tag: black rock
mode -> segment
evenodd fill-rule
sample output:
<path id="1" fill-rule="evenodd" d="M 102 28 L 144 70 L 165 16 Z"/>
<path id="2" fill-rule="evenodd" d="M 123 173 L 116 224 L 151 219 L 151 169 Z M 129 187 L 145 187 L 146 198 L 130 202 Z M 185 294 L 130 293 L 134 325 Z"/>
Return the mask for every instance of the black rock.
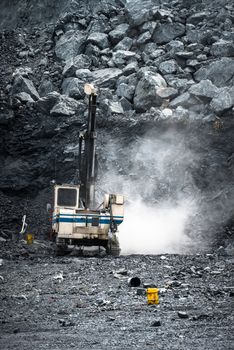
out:
<path id="1" fill-rule="evenodd" d="M 156 320 L 152 322 L 150 326 L 153 327 L 157 327 L 161 326 L 161 320 L 160 319 L 156 319 Z"/>
<path id="2" fill-rule="evenodd" d="M 187 313 L 182 311 L 179 311 L 178 314 L 179 318 L 185 319 L 189 317 Z"/>

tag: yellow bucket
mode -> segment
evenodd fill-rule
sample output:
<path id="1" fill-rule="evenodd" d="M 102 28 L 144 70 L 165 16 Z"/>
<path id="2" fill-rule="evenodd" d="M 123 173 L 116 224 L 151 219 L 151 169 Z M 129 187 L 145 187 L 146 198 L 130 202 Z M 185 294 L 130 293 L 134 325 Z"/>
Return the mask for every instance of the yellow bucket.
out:
<path id="1" fill-rule="evenodd" d="M 30 234 L 26 234 L 26 241 L 28 245 L 29 245 L 33 244 L 34 240 L 34 235 L 29 233 Z"/>
<path id="2" fill-rule="evenodd" d="M 147 288 L 147 297 L 148 305 L 155 304 L 159 304 L 159 299 L 158 292 L 159 292 L 158 288 Z"/>

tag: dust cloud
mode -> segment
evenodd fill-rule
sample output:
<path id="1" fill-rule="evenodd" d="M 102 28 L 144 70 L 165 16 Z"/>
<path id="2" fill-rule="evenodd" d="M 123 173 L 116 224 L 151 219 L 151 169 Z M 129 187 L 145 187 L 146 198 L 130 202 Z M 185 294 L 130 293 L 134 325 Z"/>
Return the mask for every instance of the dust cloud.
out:
<path id="1" fill-rule="evenodd" d="M 178 253 L 184 252 L 192 242 L 187 230 L 190 220 L 196 215 L 199 192 L 194 183 L 191 171 L 197 166 L 198 158 L 189 148 L 186 139 L 179 133 L 175 131 L 168 131 L 161 134 L 155 131 L 148 134 L 131 143 L 127 147 L 121 148 L 118 140 L 111 140 L 107 147 L 108 151 L 107 170 L 102 173 L 100 187 L 105 193 L 122 193 L 126 197 L 124 222 L 119 227 L 118 235 L 122 254 L 145 254 Z"/>

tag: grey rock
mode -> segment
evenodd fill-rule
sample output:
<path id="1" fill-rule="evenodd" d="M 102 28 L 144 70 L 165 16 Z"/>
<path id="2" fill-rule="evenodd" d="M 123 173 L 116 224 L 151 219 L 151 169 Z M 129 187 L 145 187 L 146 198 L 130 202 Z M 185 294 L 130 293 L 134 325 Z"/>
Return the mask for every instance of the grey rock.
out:
<path id="1" fill-rule="evenodd" d="M 93 80 L 93 76 L 91 71 L 88 69 L 80 69 L 76 70 L 76 77 L 81 80 L 87 82 L 91 82 Z"/>
<path id="2" fill-rule="evenodd" d="M 146 291 L 145 288 L 137 288 L 136 292 L 138 296 L 139 295 L 144 295 L 145 296 L 146 295 Z"/>
<path id="3" fill-rule="evenodd" d="M 166 50 L 171 53 L 174 54 L 177 52 L 182 51 L 184 49 L 184 45 L 183 42 L 182 42 L 178 40 L 174 40 L 170 41 L 170 42 L 166 44 Z"/>
<path id="4" fill-rule="evenodd" d="M 133 39 L 129 38 L 130 37 L 126 37 L 120 41 L 114 48 L 114 51 L 122 50 L 125 51 L 129 51 L 131 48 L 133 44 Z"/>
<path id="5" fill-rule="evenodd" d="M 83 69 L 90 68 L 91 64 L 92 63 L 90 58 L 87 55 L 81 54 L 79 55 L 78 55 L 74 58 L 72 58 L 67 61 L 65 66 L 63 70 L 63 74 L 66 78 L 67 77 L 75 76 L 76 71 L 79 69 Z"/>
<path id="6" fill-rule="evenodd" d="M 134 108 L 139 112 L 144 112 L 153 107 L 161 106 L 162 102 L 162 98 L 157 94 L 157 89 L 161 87 L 167 87 L 166 81 L 163 78 L 160 74 L 151 72 L 152 71 L 146 71 L 144 72 L 143 72 L 142 76 L 136 87 L 134 99 Z"/>
<path id="7" fill-rule="evenodd" d="M 79 111 L 81 106 L 82 106 L 80 102 L 76 101 L 76 100 L 65 95 L 60 95 L 58 102 L 54 105 L 50 112 L 50 115 L 56 117 L 63 116 L 68 117 L 72 116 L 76 114 L 79 115 Z"/>
<path id="8" fill-rule="evenodd" d="M 158 88 L 157 91 L 158 96 L 162 98 L 163 99 L 171 99 L 175 98 L 178 94 L 178 90 L 174 88 L 170 87 L 166 87 L 168 88 Z"/>
<path id="9" fill-rule="evenodd" d="M 159 66 L 159 71 L 163 74 L 171 74 L 176 72 L 178 68 L 177 62 L 174 60 L 170 60 L 162 62 Z"/>
<path id="10" fill-rule="evenodd" d="M 29 54 L 29 51 L 27 50 L 23 50 L 25 51 L 21 51 L 18 53 L 18 57 L 22 59 L 23 58 L 27 58 Z"/>
<path id="11" fill-rule="evenodd" d="M 194 56 L 194 52 L 190 51 L 177 51 L 175 54 L 177 57 L 185 59 L 188 59 Z"/>
<path id="12" fill-rule="evenodd" d="M 151 33 L 148 31 L 147 31 L 143 33 L 138 37 L 137 42 L 138 45 L 142 45 L 150 41 L 151 37 L 152 37 L 152 33 Z"/>
<path id="13" fill-rule="evenodd" d="M 148 32 L 152 35 L 156 27 L 157 23 L 158 22 L 153 21 L 149 21 L 145 23 L 141 26 L 141 33 Z"/>
<path id="14" fill-rule="evenodd" d="M 117 79 L 122 75 L 122 70 L 121 70 L 117 68 L 105 68 L 107 69 L 102 69 L 94 71 L 93 72 L 93 76 L 94 84 L 95 84 L 99 87 L 114 88 L 116 84 Z"/>
<path id="15" fill-rule="evenodd" d="M 134 108 L 133 107 L 132 103 L 128 102 L 130 101 L 124 97 L 122 97 L 119 102 L 120 102 L 124 112 L 130 111 Z"/>
<path id="16" fill-rule="evenodd" d="M 134 94 L 135 90 L 135 86 L 124 83 L 120 83 L 117 87 L 117 95 L 120 97 L 124 97 L 130 101 L 133 99 Z"/>
<path id="17" fill-rule="evenodd" d="M 187 30 L 186 34 L 187 40 L 189 43 L 195 43 L 193 44 L 200 43 L 204 45 L 208 45 L 212 44 L 215 40 L 213 36 L 213 32 L 211 30 L 207 29 L 208 30 L 200 29 L 189 29 L 187 25 Z"/>
<path id="18" fill-rule="evenodd" d="M 120 66 L 125 65 L 128 60 L 136 56 L 136 53 L 131 51 L 127 51 L 119 50 L 113 53 L 113 62 L 114 62 L 116 66 Z"/>
<path id="19" fill-rule="evenodd" d="M 13 96 L 14 95 L 22 92 L 26 92 L 27 93 L 35 100 L 39 99 L 40 97 L 32 81 L 20 75 L 17 75 L 14 80 L 11 92 Z"/>
<path id="20" fill-rule="evenodd" d="M 53 91 L 54 91 L 54 86 L 52 82 L 49 77 L 44 77 L 42 80 L 40 85 L 39 86 L 38 90 L 39 94 L 41 97 L 45 96 L 49 93 Z"/>
<path id="21" fill-rule="evenodd" d="M 33 74 L 33 72 L 31 68 L 29 67 L 19 67 L 18 69 L 17 67 L 13 74 L 13 78 L 19 75 L 19 76 L 23 76 L 24 77 L 29 78 L 29 76 Z"/>
<path id="22" fill-rule="evenodd" d="M 187 23 L 191 24 L 196 25 L 201 22 L 205 19 L 206 19 L 209 14 L 210 13 L 203 11 L 205 12 L 198 12 L 188 17 L 190 18 L 187 19 Z"/>
<path id="23" fill-rule="evenodd" d="M 83 98 L 84 98 L 84 85 L 82 81 L 81 81 L 77 78 L 70 78 L 72 77 L 64 79 L 64 80 L 62 84 L 62 92 L 63 94 L 76 99 Z"/>
<path id="24" fill-rule="evenodd" d="M 165 19 L 169 17 L 173 17 L 173 15 L 172 11 L 158 8 L 159 7 L 153 7 L 152 10 L 153 15 L 154 13 L 154 18 L 158 20 Z"/>
<path id="25" fill-rule="evenodd" d="M 212 110 L 217 113 L 221 113 L 233 107 L 234 105 L 234 87 L 230 88 L 226 87 L 222 88 L 220 88 L 218 92 L 211 102 L 210 105 L 211 110 Z"/>
<path id="26" fill-rule="evenodd" d="M 60 37 L 60 38 L 57 42 L 55 48 L 55 52 L 57 57 L 62 60 L 67 60 L 73 58 L 79 54 L 82 54 L 84 49 L 85 40 L 85 36 L 79 31 L 69 31 Z"/>
<path id="27" fill-rule="evenodd" d="M 160 1 L 156 0 L 134 0 L 126 3 L 126 7 L 125 5 L 127 15 L 131 26 L 134 27 L 138 26 L 150 20 L 151 20 L 152 16 L 153 15 L 151 11 L 153 6 L 158 5 Z"/>
<path id="28" fill-rule="evenodd" d="M 20 93 L 15 95 L 15 97 L 21 101 L 21 102 L 26 103 L 33 103 L 34 101 L 31 96 L 27 93 L 26 92 L 22 92 Z"/>
<path id="29" fill-rule="evenodd" d="M 156 29 L 153 35 L 153 41 L 157 43 L 158 44 L 162 44 L 167 43 L 176 38 L 179 37 L 183 36 L 185 32 L 185 27 L 183 24 L 179 23 L 169 23 L 165 24 L 161 24 L 160 27 L 156 28 Z"/>
<path id="30" fill-rule="evenodd" d="M 202 80 L 197 84 L 195 84 L 190 87 L 188 91 L 189 91 L 189 93 L 195 96 L 201 97 L 210 98 L 210 99 L 214 97 L 218 91 L 218 88 L 209 80 Z"/>
<path id="31" fill-rule="evenodd" d="M 50 111 L 57 102 L 59 99 L 61 95 L 57 92 L 52 92 L 47 95 L 39 99 L 35 104 L 35 108 L 41 112 L 46 113 L 44 114 L 49 114 Z"/>
<path id="32" fill-rule="evenodd" d="M 139 70 L 138 64 L 135 60 L 134 62 L 132 62 L 126 65 L 123 69 L 124 76 L 125 74 L 126 76 L 131 74 L 137 72 L 138 68 Z"/>
<path id="33" fill-rule="evenodd" d="M 115 45 L 116 44 L 125 37 L 129 29 L 129 25 L 126 23 L 122 23 L 124 24 L 119 24 L 115 29 L 109 32 L 109 36 L 112 43 L 113 44 Z"/>
<path id="34" fill-rule="evenodd" d="M 109 47 L 109 44 L 108 35 L 104 33 L 94 32 L 90 34 L 87 39 L 87 42 L 89 42 L 97 46 L 101 49 L 104 49 Z"/>
<path id="35" fill-rule="evenodd" d="M 225 57 L 213 62 L 212 62 L 205 67 L 200 68 L 194 75 L 194 77 L 196 81 L 200 81 L 206 79 L 210 80 L 212 83 L 219 87 L 228 86 L 226 85 L 230 86 L 234 85 L 234 59 L 232 58 L 227 58 Z"/>
<path id="36" fill-rule="evenodd" d="M 49 58 L 45 57 L 41 59 L 39 63 L 39 66 L 44 66 L 44 67 L 48 66 L 48 59 Z"/>
<path id="37" fill-rule="evenodd" d="M 234 42 L 221 39 L 221 40 L 218 41 L 212 44 L 210 52 L 213 56 L 220 57 L 233 57 L 234 55 Z"/>
<path id="38" fill-rule="evenodd" d="M 108 105 L 109 109 L 109 112 L 115 114 L 123 114 L 124 112 L 123 108 L 121 103 L 117 101 L 116 102 L 114 101 L 109 101 Z"/>
<path id="39" fill-rule="evenodd" d="M 190 68 L 188 67 L 198 68 L 202 65 L 201 64 L 198 60 L 194 59 L 188 59 L 186 62 L 187 67 Z"/>
<path id="40" fill-rule="evenodd" d="M 196 98 L 191 96 L 188 92 L 186 92 L 172 100 L 170 103 L 170 106 L 174 108 L 179 107 L 177 106 L 181 106 L 187 108 L 188 108 L 197 104 L 198 102 Z"/>

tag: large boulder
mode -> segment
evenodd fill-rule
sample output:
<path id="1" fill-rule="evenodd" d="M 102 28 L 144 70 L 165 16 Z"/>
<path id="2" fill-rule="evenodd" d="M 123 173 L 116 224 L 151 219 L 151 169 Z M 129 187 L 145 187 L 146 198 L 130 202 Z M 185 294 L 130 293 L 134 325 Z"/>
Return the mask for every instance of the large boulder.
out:
<path id="1" fill-rule="evenodd" d="M 213 56 L 220 57 L 233 57 L 234 55 L 234 42 L 232 41 L 224 40 L 222 39 L 218 41 L 214 43 L 213 43 L 210 51 Z"/>
<path id="2" fill-rule="evenodd" d="M 76 77 L 81 80 L 87 83 L 87 82 L 91 82 L 93 80 L 93 76 L 91 71 L 88 69 L 79 69 L 77 70 L 76 71 Z"/>
<path id="3" fill-rule="evenodd" d="M 54 87 L 54 86 L 50 78 L 49 72 L 44 72 L 44 74 L 42 78 L 42 80 L 39 86 L 38 90 L 39 94 L 41 97 L 45 96 L 49 93 L 55 90 Z"/>
<path id="4" fill-rule="evenodd" d="M 57 57 L 62 60 L 67 60 L 73 58 L 79 54 L 83 53 L 85 44 L 85 36 L 79 31 L 70 30 L 60 37 L 60 38 L 57 42 L 55 48 L 55 52 Z"/>
<path id="5" fill-rule="evenodd" d="M 212 62 L 205 67 L 200 68 L 194 75 L 195 80 L 199 82 L 200 81 L 204 79 L 208 79 L 214 84 L 219 87 L 223 87 L 227 85 L 229 86 L 233 86 L 234 84 L 234 58 L 229 58 L 225 57 L 213 62 Z"/>
<path id="6" fill-rule="evenodd" d="M 124 65 L 126 65 L 126 61 L 128 61 L 130 59 L 135 57 L 136 55 L 136 53 L 131 51 L 127 51 L 119 50 L 113 53 L 113 61 L 116 66 L 120 67 Z"/>
<path id="7" fill-rule="evenodd" d="M 214 112 L 219 113 L 225 112 L 227 110 L 233 107 L 234 105 L 234 87 L 230 88 L 226 87 L 222 88 L 220 88 L 216 95 L 212 100 L 210 104 L 210 107 Z"/>
<path id="8" fill-rule="evenodd" d="M 84 112 L 84 107 L 82 102 L 79 102 L 74 99 L 64 95 L 60 95 L 59 99 L 50 112 L 50 115 L 56 117 L 62 116 L 69 117 L 77 114 L 78 115 L 82 112 Z"/>
<path id="9" fill-rule="evenodd" d="M 105 68 L 107 69 L 103 69 L 97 70 L 93 72 L 92 71 L 93 75 L 94 84 L 98 86 L 98 87 L 107 88 L 114 88 L 116 84 L 117 79 L 122 75 L 122 70 L 121 70 L 117 68 Z"/>
<path id="10" fill-rule="evenodd" d="M 117 96 L 127 98 L 130 102 L 133 98 L 135 90 L 135 87 L 136 86 L 125 83 L 119 83 L 117 89 Z"/>
<path id="11" fill-rule="evenodd" d="M 27 103 L 33 103 L 35 102 L 29 94 L 24 92 L 22 92 L 20 93 L 15 95 L 14 97 L 21 101 L 21 102 L 26 104 Z"/>
<path id="12" fill-rule="evenodd" d="M 96 32 L 92 32 L 87 39 L 87 42 L 93 44 L 97 46 L 101 49 L 104 49 L 109 47 L 109 44 L 108 35 L 104 33 Z"/>
<path id="13" fill-rule="evenodd" d="M 149 21 L 152 17 L 152 7 L 160 4 L 160 0 L 131 0 L 133 1 L 128 1 L 125 6 L 130 25 L 133 27 L 139 26 L 145 22 Z"/>
<path id="14" fill-rule="evenodd" d="M 217 93 L 219 89 L 209 80 L 208 79 L 206 80 L 202 80 L 198 83 L 191 86 L 188 91 L 189 91 L 189 93 L 195 96 L 205 98 L 212 99 Z"/>
<path id="15" fill-rule="evenodd" d="M 13 96 L 14 95 L 23 92 L 27 93 L 35 100 L 39 99 L 40 97 L 32 81 L 29 79 L 20 75 L 16 75 L 14 79 L 14 80 L 11 92 Z"/>
<path id="16" fill-rule="evenodd" d="M 121 23 L 123 24 L 120 24 L 113 30 L 109 33 L 109 38 L 110 36 L 111 43 L 115 45 L 116 44 L 125 37 L 126 37 L 126 34 L 129 28 L 129 24 L 125 23 Z"/>
<path id="17" fill-rule="evenodd" d="M 168 87 L 164 88 L 161 87 L 157 89 L 157 95 L 163 99 L 170 99 L 168 100 L 175 98 L 178 94 L 178 90 L 172 87 Z"/>
<path id="18" fill-rule="evenodd" d="M 161 24 L 158 28 L 157 27 L 153 35 L 153 41 L 158 44 L 162 44 L 167 43 L 176 38 L 183 36 L 185 32 L 185 27 L 183 24 L 179 23 L 163 23 L 165 24 Z"/>
<path id="19" fill-rule="evenodd" d="M 187 92 L 186 92 L 172 100 L 170 103 L 170 107 L 177 108 L 175 107 L 180 107 L 189 108 L 193 106 L 198 105 L 199 103 L 198 99 L 194 96 L 192 96 Z"/>
<path id="20" fill-rule="evenodd" d="M 131 48 L 133 44 L 133 39 L 128 37 L 123 38 L 114 48 L 114 51 L 122 50 L 123 51 L 129 51 Z"/>
<path id="21" fill-rule="evenodd" d="M 84 83 L 80 80 L 77 78 L 65 78 L 62 84 L 62 92 L 63 94 L 76 99 L 83 98 L 84 96 Z"/>
<path id="22" fill-rule="evenodd" d="M 164 75 L 166 74 L 170 74 L 174 73 L 178 70 L 178 66 L 176 61 L 172 59 L 172 60 L 165 61 L 161 63 L 160 63 L 159 67 L 159 71 Z"/>
<path id="23" fill-rule="evenodd" d="M 90 68 L 91 64 L 92 63 L 90 58 L 87 55 L 81 54 L 79 55 L 78 55 L 74 58 L 72 58 L 67 61 L 65 66 L 63 70 L 63 74 L 66 78 L 67 77 L 75 76 L 76 71 L 79 69 L 86 69 Z"/>
<path id="24" fill-rule="evenodd" d="M 50 113 L 50 111 L 53 107 L 58 101 L 61 95 L 57 92 L 54 91 L 45 96 L 40 98 L 35 104 L 35 108 L 39 111 L 47 115 L 51 114 Z"/>
<path id="25" fill-rule="evenodd" d="M 167 87 L 167 84 L 163 77 L 160 74 L 149 71 L 144 71 L 143 73 L 142 71 L 142 76 L 138 83 L 136 87 L 134 98 L 134 108 L 135 108 L 137 112 L 144 112 L 151 108 L 152 107 L 156 107 L 161 106 L 163 100 L 157 93 L 157 89 L 160 88 Z"/>

